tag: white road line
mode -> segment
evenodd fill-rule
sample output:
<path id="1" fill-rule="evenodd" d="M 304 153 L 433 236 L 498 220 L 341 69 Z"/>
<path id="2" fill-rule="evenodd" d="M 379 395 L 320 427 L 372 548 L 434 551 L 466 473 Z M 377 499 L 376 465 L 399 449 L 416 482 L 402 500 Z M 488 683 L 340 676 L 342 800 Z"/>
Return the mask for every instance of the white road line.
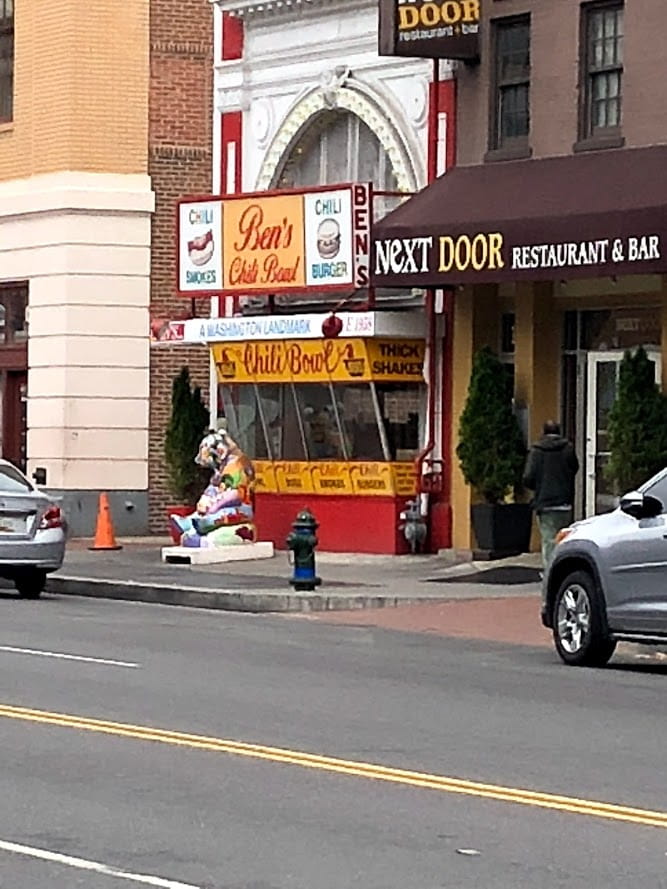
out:
<path id="1" fill-rule="evenodd" d="M 36 650 L 18 647 L 0 645 L 0 652 L 38 656 L 73 661 L 99 664 L 109 666 L 113 666 L 129 668 L 138 668 L 142 665 L 132 662 L 127 662 L 116 660 L 90 657 L 43 650 Z"/>
<path id="2" fill-rule="evenodd" d="M 93 872 L 112 877 L 163 889 L 202 889 L 200 887 L 151 875 L 137 874 L 120 870 L 114 867 L 100 863 L 28 846 L 0 840 L 0 851 L 4 851 L 79 869 Z"/>

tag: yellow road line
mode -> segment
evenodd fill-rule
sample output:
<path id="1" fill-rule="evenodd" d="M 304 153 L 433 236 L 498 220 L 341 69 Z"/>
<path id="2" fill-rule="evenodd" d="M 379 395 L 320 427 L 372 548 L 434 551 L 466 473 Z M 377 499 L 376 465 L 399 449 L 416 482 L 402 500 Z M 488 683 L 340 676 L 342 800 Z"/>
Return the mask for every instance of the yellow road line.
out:
<path id="1" fill-rule="evenodd" d="M 506 802 L 646 826 L 667 828 L 667 813 L 524 789 L 464 780 L 446 776 L 394 768 L 366 762 L 342 759 L 292 750 L 130 724 L 120 723 L 60 713 L 0 704 L 0 717 L 165 744 L 253 758 L 357 777 Z"/>

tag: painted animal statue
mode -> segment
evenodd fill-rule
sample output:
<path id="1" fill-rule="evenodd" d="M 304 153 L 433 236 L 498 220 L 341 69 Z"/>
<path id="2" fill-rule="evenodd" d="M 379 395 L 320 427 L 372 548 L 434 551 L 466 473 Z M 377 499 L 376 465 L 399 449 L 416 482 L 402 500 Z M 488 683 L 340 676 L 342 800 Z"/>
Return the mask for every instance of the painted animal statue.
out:
<path id="1" fill-rule="evenodd" d="M 181 546 L 205 548 L 238 545 L 256 541 L 256 529 L 254 523 L 254 493 L 255 473 L 250 460 L 225 430 L 209 432 L 202 440 L 195 461 L 198 465 L 211 470 L 211 477 L 192 514 L 186 517 L 171 515 L 171 521 L 179 531 Z"/>

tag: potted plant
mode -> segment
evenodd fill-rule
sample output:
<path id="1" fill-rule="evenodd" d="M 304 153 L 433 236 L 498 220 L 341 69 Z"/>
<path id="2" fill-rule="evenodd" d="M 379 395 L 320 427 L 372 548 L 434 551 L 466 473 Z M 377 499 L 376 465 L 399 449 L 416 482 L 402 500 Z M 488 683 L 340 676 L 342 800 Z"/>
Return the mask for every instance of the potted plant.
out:
<path id="1" fill-rule="evenodd" d="M 479 548 L 494 557 L 528 551 L 530 542 L 532 511 L 528 504 L 516 502 L 521 490 L 526 449 L 522 433 L 512 405 L 512 394 L 508 385 L 506 370 L 497 355 L 487 347 L 475 353 L 466 403 L 460 420 L 459 441 L 456 452 L 464 478 L 481 501 L 471 505 L 471 522 Z M 507 502 L 510 496 L 515 502 Z"/>
<path id="2" fill-rule="evenodd" d="M 165 439 L 165 453 L 170 491 L 177 501 L 176 505 L 168 506 L 168 515 L 190 515 L 207 482 L 207 473 L 194 463 L 201 441 L 209 427 L 209 412 L 201 396 L 201 388 L 191 386 L 189 369 L 185 365 L 173 380 L 171 399 L 171 412 Z M 176 530 L 169 521 L 170 532 L 177 544 Z"/>
<path id="3" fill-rule="evenodd" d="M 655 364 L 648 356 L 644 348 L 640 347 L 633 353 L 626 351 L 620 365 L 617 395 L 609 415 L 608 424 L 608 437 L 610 457 L 605 473 L 613 484 L 616 494 L 621 495 L 636 489 L 658 471 L 667 466 L 667 398 L 661 391 L 655 380 Z"/>

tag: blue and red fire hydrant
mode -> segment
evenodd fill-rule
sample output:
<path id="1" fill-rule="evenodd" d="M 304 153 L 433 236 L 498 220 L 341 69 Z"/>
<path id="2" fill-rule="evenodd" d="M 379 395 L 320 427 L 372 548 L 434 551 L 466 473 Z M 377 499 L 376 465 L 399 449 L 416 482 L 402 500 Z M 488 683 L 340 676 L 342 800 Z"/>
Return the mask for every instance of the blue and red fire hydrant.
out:
<path id="1" fill-rule="evenodd" d="M 299 512 L 292 524 L 293 531 L 288 535 L 286 542 L 288 549 L 293 552 L 293 575 L 289 582 L 296 591 L 312 591 L 321 584 L 321 579 L 316 575 L 315 556 L 315 549 L 318 543 L 316 532 L 319 525 L 314 516 L 309 509 L 305 508 Z"/>

